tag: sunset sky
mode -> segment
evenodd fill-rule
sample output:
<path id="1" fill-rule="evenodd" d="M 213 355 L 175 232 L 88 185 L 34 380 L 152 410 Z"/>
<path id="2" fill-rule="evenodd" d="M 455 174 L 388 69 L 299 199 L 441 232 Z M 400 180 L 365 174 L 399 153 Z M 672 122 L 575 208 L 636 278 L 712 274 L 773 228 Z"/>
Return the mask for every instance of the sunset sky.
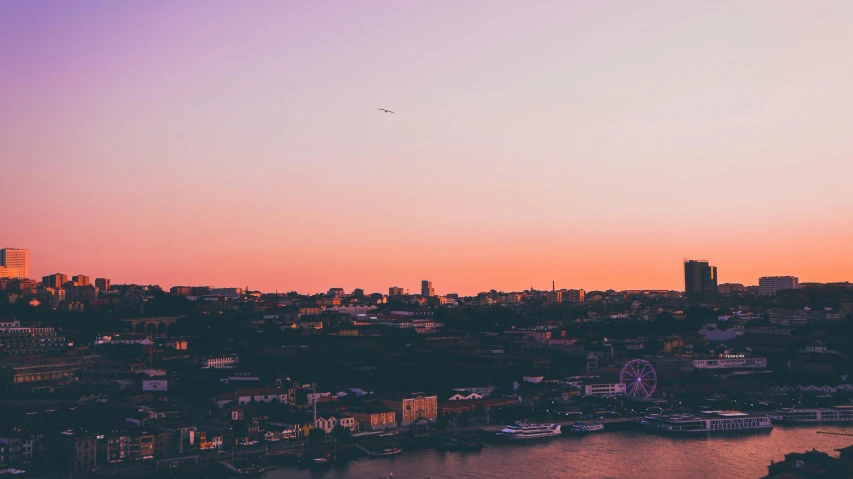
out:
<path id="1" fill-rule="evenodd" d="M 801 281 L 853 281 L 853 3 L 849 1 L 461 1 L 32 1 L 0 1 L 0 247 L 30 248 L 33 277 L 58 272 L 108 277 L 119 283 L 243 286 L 264 290 L 324 291 L 333 286 L 386 292 L 392 285 L 418 290 L 421 278 L 433 280 L 438 294 L 551 287 L 551 279 L 564 288 L 683 288 L 682 259 L 706 258 L 718 267 L 720 281 L 754 284 L 761 275 L 797 275 Z"/>

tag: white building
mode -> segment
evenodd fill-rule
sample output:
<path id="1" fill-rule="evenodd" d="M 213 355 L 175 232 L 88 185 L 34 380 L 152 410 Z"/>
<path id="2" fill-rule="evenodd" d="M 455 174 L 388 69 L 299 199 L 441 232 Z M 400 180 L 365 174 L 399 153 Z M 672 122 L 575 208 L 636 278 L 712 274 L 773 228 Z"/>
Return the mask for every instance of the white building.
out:
<path id="1" fill-rule="evenodd" d="M 767 362 L 766 358 L 758 358 L 746 357 L 742 355 L 724 355 L 723 357 L 710 359 L 694 359 L 693 364 L 695 369 L 758 369 L 767 367 Z"/>
<path id="2" fill-rule="evenodd" d="M 20 325 L 20 321 L 16 320 L 11 321 L 1 322 L 0 323 L 0 332 L 7 332 L 10 330 L 8 329 L 16 328 L 16 329 L 21 327 Z"/>
<path id="3" fill-rule="evenodd" d="M 327 311 L 350 314 L 351 316 L 355 316 L 361 314 L 367 314 L 371 313 L 377 309 L 377 307 L 372 305 L 352 305 L 348 306 L 334 306 L 330 308 L 327 308 Z"/>
<path id="4" fill-rule="evenodd" d="M 203 368 L 207 369 L 211 368 L 215 369 L 220 368 L 236 368 L 239 364 L 239 357 L 236 355 L 231 355 L 227 356 L 215 356 L 203 359 Z"/>
<path id="5" fill-rule="evenodd" d="M 763 277 L 759 278 L 759 295 L 775 295 L 779 290 L 798 289 L 798 278 L 793 276 L 772 276 L 768 277 Z"/>
<path id="6" fill-rule="evenodd" d="M 610 396 L 625 395 L 625 383 L 595 383 L 593 384 L 585 384 L 581 385 L 581 396 Z"/>
<path id="7" fill-rule="evenodd" d="M 315 402 L 319 402 L 320 398 L 325 397 L 329 397 L 331 396 L 330 392 L 322 392 L 318 393 L 316 392 L 314 393 L 307 393 L 306 398 L 307 404 L 309 407 L 314 405 Z"/>
<path id="8" fill-rule="evenodd" d="M 475 393 L 484 397 L 490 396 L 495 389 L 495 386 L 480 386 L 482 387 L 460 388 L 454 388 L 453 391 L 467 394 L 468 393 Z"/>
<path id="9" fill-rule="evenodd" d="M 147 346 L 153 343 L 147 336 L 141 335 L 124 335 L 124 336 L 116 334 L 117 335 L 102 335 L 96 336 L 94 343 L 95 345 L 116 344 L 129 345 L 134 344 L 136 345 Z"/>
<path id="10" fill-rule="evenodd" d="M 11 277 L 20 279 L 29 278 L 30 271 L 29 268 L 29 250 L 25 249 L 5 248 L 0 250 L 0 277 Z"/>
<path id="11" fill-rule="evenodd" d="M 473 400 L 482 399 L 483 396 L 475 392 L 457 392 L 448 398 L 449 401 L 464 400 Z"/>
<path id="12" fill-rule="evenodd" d="M 318 417 L 313 427 L 324 430 L 326 434 L 330 434 L 337 426 L 350 430 L 352 432 L 358 432 L 358 424 L 354 417 L 342 416 L 331 416 L 329 417 Z"/>
<path id="13" fill-rule="evenodd" d="M 238 404 L 245 405 L 252 402 L 259 403 L 270 403 L 276 401 L 282 404 L 286 404 L 288 400 L 288 395 L 287 390 L 271 388 L 267 389 L 237 390 L 235 394 Z"/>

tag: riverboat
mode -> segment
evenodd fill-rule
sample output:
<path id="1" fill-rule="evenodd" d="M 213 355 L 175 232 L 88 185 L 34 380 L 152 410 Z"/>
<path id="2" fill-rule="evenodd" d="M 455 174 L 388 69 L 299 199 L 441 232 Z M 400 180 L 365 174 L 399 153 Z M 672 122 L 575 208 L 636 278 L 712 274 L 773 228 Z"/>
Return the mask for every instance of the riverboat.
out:
<path id="1" fill-rule="evenodd" d="M 604 425 L 599 423 L 592 423 L 576 422 L 570 427 L 570 432 L 576 434 L 582 434 L 601 431 L 604 429 Z"/>
<path id="2" fill-rule="evenodd" d="M 670 417 L 659 425 L 659 430 L 666 433 L 681 434 L 689 434 L 735 432 L 770 431 L 773 427 L 770 418 L 765 415 L 753 415 L 737 411 L 703 411 L 696 416 L 684 414 L 679 417 Z"/>
<path id="3" fill-rule="evenodd" d="M 545 425 L 523 422 L 516 422 L 514 425 L 508 426 L 496 434 L 499 439 L 518 440 L 525 440 L 551 438 L 561 435 L 561 426 L 553 424 Z"/>
<path id="4" fill-rule="evenodd" d="M 836 423 L 853 422 L 853 408 L 840 406 L 838 407 L 814 409 L 804 409 L 786 408 L 778 410 L 768 415 L 772 422 L 780 424 L 819 423 Z"/>

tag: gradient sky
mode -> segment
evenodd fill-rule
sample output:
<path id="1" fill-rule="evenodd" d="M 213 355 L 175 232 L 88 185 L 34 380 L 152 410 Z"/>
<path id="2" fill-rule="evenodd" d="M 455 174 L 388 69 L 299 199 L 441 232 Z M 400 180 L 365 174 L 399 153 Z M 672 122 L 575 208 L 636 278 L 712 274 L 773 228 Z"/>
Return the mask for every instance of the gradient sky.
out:
<path id="1" fill-rule="evenodd" d="M 114 282 L 231 286 L 311 292 L 337 286 L 384 291 L 392 284 L 417 290 L 421 279 L 432 279 L 438 293 L 559 286 L 570 288 L 683 288 L 682 258 L 705 257 L 718 266 L 720 281 L 756 284 L 758 275 L 798 275 L 801 281 L 853 281 L 853 2 L 847 1 L 465 1 L 39 1 L 0 1 L 0 246 L 30 248 L 33 277 L 55 272 L 111 277 Z"/>

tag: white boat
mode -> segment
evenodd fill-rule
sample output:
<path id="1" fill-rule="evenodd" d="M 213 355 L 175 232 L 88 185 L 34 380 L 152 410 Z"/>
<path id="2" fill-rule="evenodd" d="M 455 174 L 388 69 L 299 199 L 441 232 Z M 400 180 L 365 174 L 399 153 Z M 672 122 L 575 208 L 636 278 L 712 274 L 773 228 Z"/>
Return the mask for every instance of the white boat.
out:
<path id="1" fill-rule="evenodd" d="M 769 417 L 764 415 L 753 415 L 737 411 L 704 411 L 695 416 L 685 414 L 679 417 L 670 417 L 659 425 L 660 430 L 667 433 L 686 434 L 754 431 L 769 430 L 773 428 Z"/>
<path id="2" fill-rule="evenodd" d="M 673 414 L 654 414 L 646 415 L 643 419 L 638 421 L 644 428 L 655 429 L 659 429 L 659 426 L 668 420 L 673 419 L 692 418 L 693 416 L 689 414 L 679 413 Z"/>
<path id="3" fill-rule="evenodd" d="M 840 407 L 816 409 L 802 409 L 786 408 L 778 410 L 768 416 L 773 422 L 782 424 L 799 423 L 815 423 L 838 422 L 853 422 L 853 408 L 840 406 Z"/>
<path id="4" fill-rule="evenodd" d="M 545 425 L 530 423 L 524 422 L 517 422 L 513 425 L 508 426 L 496 434 L 498 438 L 513 440 L 523 440 L 549 438 L 561 435 L 561 426 L 553 424 Z"/>
<path id="5" fill-rule="evenodd" d="M 585 433 L 601 431 L 604 429 L 604 425 L 599 423 L 591 423 L 577 422 L 571 426 L 570 431 L 573 433 Z"/>

